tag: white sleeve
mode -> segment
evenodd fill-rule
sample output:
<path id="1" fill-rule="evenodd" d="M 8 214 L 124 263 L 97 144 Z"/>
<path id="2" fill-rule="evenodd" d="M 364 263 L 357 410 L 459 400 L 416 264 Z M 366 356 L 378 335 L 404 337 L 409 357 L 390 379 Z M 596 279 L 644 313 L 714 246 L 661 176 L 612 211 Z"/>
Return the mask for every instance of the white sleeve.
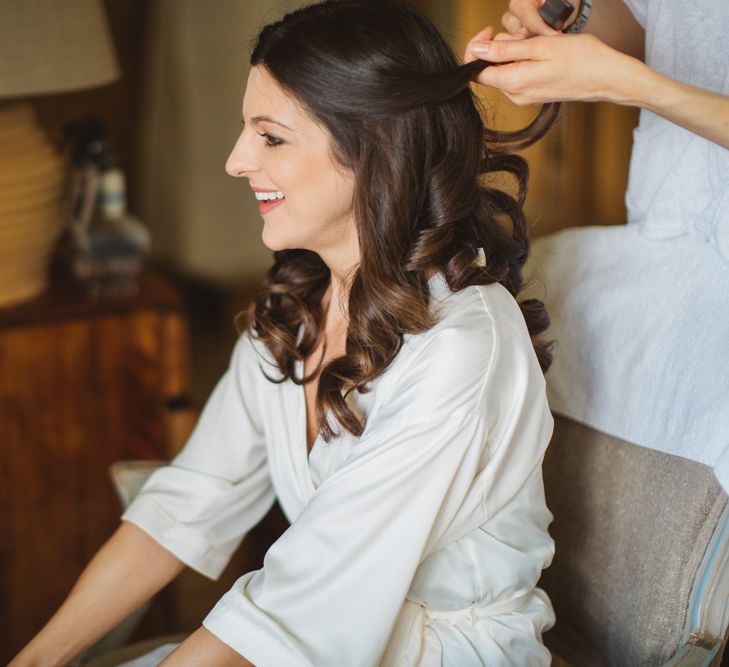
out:
<path id="1" fill-rule="evenodd" d="M 464 512 L 479 526 L 486 518 L 489 476 L 491 415 L 475 407 L 500 400 L 513 407 L 506 419 L 518 421 L 518 410 L 531 411 L 518 396 L 495 398 L 511 385 L 510 379 L 495 377 L 491 358 L 497 349 L 491 330 L 463 338 L 457 330 L 445 330 L 407 371 L 390 396 L 386 416 L 379 416 L 373 429 L 366 430 L 347 461 L 321 484 L 303 512 L 265 555 L 263 568 L 243 575 L 204 620 L 204 625 L 216 636 L 258 667 L 351 667 L 376 665 L 384 652 L 419 563 Z M 510 476 L 511 493 L 515 493 L 541 459 L 537 452 L 537 461 L 526 465 L 523 473 Z M 507 364 L 509 374 L 518 376 L 516 384 L 526 384 L 522 368 Z M 504 458 L 500 452 L 494 459 L 500 467 Z M 543 434 L 521 434 L 538 440 Z M 543 453 L 544 442 L 533 447 Z M 527 366 L 538 365 L 535 356 Z"/>
<path id="2" fill-rule="evenodd" d="M 248 336 L 244 334 L 235 345 L 229 366 L 210 396 L 193 431 L 184 448 L 171 463 L 154 472 L 121 518 L 136 524 L 186 564 L 201 573 L 214 579 L 218 577 L 247 532 L 263 518 L 273 504 L 275 495 L 268 469 L 265 440 L 260 418 L 259 398 L 256 389 L 260 374 L 258 356 Z"/>

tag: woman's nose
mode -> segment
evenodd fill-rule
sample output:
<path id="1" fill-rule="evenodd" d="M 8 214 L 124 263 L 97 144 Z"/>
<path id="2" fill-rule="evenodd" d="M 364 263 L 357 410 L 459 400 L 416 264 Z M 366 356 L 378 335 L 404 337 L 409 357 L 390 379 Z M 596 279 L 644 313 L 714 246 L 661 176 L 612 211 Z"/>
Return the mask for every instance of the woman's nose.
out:
<path id="1" fill-rule="evenodd" d="M 239 177 L 246 176 L 255 171 L 259 168 L 245 136 L 245 132 L 241 132 L 226 162 L 225 168 L 227 173 L 234 177 Z"/>

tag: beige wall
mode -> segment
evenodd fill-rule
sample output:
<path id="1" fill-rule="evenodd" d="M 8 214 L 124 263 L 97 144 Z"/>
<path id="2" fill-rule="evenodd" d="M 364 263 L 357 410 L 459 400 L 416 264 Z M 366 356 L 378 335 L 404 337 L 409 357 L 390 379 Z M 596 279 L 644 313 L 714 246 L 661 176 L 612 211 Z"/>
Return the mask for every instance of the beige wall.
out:
<path id="1" fill-rule="evenodd" d="M 135 178 L 139 213 L 151 229 L 155 256 L 187 272 L 224 284 L 246 282 L 261 275 L 271 263 L 271 252 L 260 242 L 261 219 L 247 180 L 230 178 L 224 170 L 225 161 L 240 131 L 240 114 L 248 67 L 250 42 L 260 27 L 300 3 L 294 0 L 218 0 L 209 3 L 196 0 L 157 0 L 149 6 L 146 50 L 137 141 Z"/>

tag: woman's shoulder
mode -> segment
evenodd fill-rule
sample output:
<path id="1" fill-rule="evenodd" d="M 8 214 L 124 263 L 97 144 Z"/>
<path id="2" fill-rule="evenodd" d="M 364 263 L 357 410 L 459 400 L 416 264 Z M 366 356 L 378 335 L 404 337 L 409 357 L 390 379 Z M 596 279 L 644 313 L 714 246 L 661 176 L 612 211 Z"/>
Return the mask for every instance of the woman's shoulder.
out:
<path id="1" fill-rule="evenodd" d="M 401 352 L 378 384 L 380 397 L 386 396 L 388 401 L 408 397 L 408 402 L 432 407 L 435 412 L 438 407 L 481 414 L 486 410 L 486 402 L 492 402 L 486 387 L 511 385 L 500 377 L 512 367 L 517 375 L 522 368 L 531 377 L 542 376 L 519 305 L 502 285 L 471 286 L 452 293 L 444 278 L 438 274 L 431 280 L 431 307 L 439 320 L 432 328 L 422 333 L 404 336 Z"/>
<path id="2" fill-rule="evenodd" d="M 429 331 L 410 337 L 409 346 L 432 347 L 431 353 L 443 347 L 449 347 L 454 355 L 469 359 L 472 363 L 489 364 L 495 354 L 505 345 L 533 352 L 533 346 L 519 304 L 507 289 L 499 283 L 469 286 L 459 291 L 451 291 L 443 275 L 439 273 L 429 280 L 431 292 L 431 307 L 437 319 L 437 324 Z"/>
<path id="3" fill-rule="evenodd" d="M 228 370 L 242 385 L 262 387 L 277 386 L 271 383 L 267 378 L 279 378 L 282 374 L 275 359 L 269 349 L 249 326 L 239 332 L 232 350 Z"/>

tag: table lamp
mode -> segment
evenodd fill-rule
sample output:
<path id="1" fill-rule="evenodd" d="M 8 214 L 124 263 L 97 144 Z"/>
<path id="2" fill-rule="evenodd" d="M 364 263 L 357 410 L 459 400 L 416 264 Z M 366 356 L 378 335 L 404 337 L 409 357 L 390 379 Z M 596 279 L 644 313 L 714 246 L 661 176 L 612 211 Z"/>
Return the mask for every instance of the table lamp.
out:
<path id="1" fill-rule="evenodd" d="M 100 0 L 3 0 L 0 4 L 0 308 L 28 300 L 43 292 L 48 285 L 51 254 L 67 217 L 64 196 L 68 168 L 67 161 L 53 144 L 39 123 L 30 99 L 38 95 L 79 90 L 110 83 L 118 78 L 119 70 L 109 30 Z"/>

